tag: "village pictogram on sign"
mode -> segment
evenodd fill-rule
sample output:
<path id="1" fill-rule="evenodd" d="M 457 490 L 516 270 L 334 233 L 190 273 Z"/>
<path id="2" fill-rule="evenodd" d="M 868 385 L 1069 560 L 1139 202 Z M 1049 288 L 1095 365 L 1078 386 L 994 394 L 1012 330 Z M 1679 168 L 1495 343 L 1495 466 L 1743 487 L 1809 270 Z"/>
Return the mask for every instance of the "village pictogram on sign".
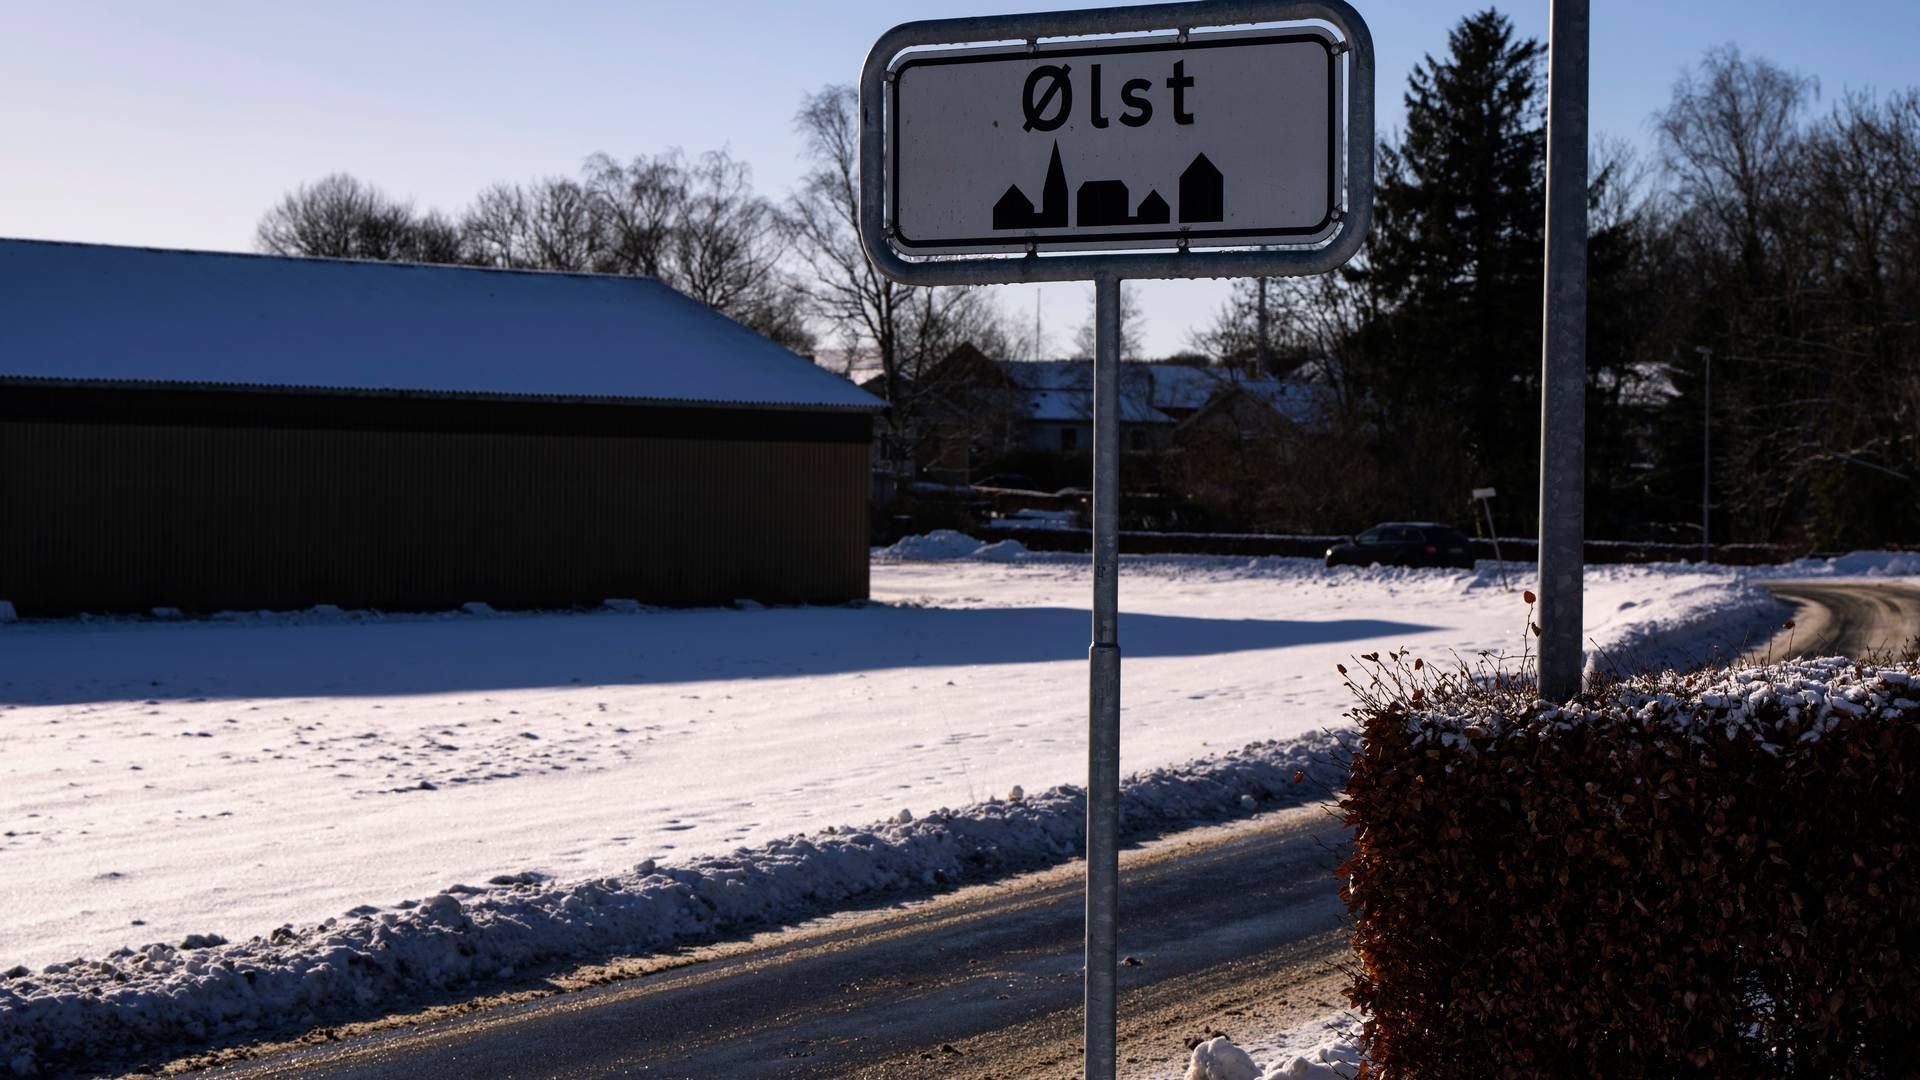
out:
<path id="1" fill-rule="evenodd" d="M 994 205 L 992 218 L 994 230 L 1060 228 L 1073 224 L 1083 227 L 1127 225 L 1167 225 L 1173 220 L 1174 210 L 1156 188 L 1148 191 L 1134 208 L 1126 181 L 1114 179 L 1083 180 L 1074 198 L 1072 222 L 1068 216 L 1068 179 L 1056 142 L 1052 152 L 1038 208 L 1017 184 L 1010 186 Z M 1177 177 L 1178 219 L 1182 224 L 1219 222 L 1223 219 L 1224 177 L 1203 152 Z"/>

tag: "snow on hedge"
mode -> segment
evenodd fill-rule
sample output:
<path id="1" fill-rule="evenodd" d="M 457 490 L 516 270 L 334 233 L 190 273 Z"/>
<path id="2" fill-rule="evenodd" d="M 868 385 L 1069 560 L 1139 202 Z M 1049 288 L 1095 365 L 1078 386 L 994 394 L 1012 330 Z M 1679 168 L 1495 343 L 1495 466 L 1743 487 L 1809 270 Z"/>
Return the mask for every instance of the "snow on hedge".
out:
<path id="1" fill-rule="evenodd" d="M 1081 849 L 1085 808 L 1082 789 L 1064 785 L 1030 797 L 1016 790 L 1009 797 L 869 826 L 793 836 L 676 866 L 644 861 L 623 874 L 559 884 L 528 873 L 499 875 L 480 887 L 459 884 L 395 911 L 348 915 L 234 944 L 209 935 L 0 974 L 0 1061 L 24 1077 L 71 1062 L 113 1057 L 136 1045 L 165 1046 L 311 1026 L 333 1017 L 371 1014 L 413 992 L 482 988 L 525 968 L 554 961 L 641 954 L 745 929 L 790 923 L 880 892 L 915 890 L 1069 860 Z M 1306 801 L 1341 785 L 1353 735 L 1342 731 L 1260 744 L 1179 766 L 1134 774 L 1123 787 L 1123 831 L 1133 834 Z"/>
<path id="2" fill-rule="evenodd" d="M 1833 656 L 1763 665 L 1745 665 L 1694 674 L 1666 672 L 1629 678 L 1591 701 L 1575 701 L 1557 707 L 1541 700 L 1531 709 L 1510 710 L 1498 699 L 1470 695 L 1469 706 L 1417 711 L 1407 715 L 1408 730 L 1420 741 L 1433 738 L 1467 750 L 1474 744 L 1465 735 L 1498 737 L 1523 732 L 1544 735 L 1586 726 L 1657 722 L 1679 732 L 1699 735 L 1714 731 L 1758 739 L 1765 748 L 1815 742 L 1836 726 L 1842 716 L 1899 719 L 1920 711 L 1920 661 L 1886 667 Z"/>

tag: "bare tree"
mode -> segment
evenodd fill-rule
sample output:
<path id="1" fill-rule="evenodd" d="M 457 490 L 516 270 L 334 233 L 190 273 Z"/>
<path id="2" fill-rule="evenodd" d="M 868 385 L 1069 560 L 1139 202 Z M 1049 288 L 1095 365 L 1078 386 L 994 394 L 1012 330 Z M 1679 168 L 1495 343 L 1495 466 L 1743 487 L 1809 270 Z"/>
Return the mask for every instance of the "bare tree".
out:
<path id="1" fill-rule="evenodd" d="M 836 84 L 805 97 L 794 121 L 814 166 L 788 201 L 785 217 L 799 258 L 808 272 L 801 285 L 815 318 L 845 349 L 873 357 L 883 377 L 878 386 L 888 401 L 886 448 L 895 470 L 903 475 L 911 469 L 917 421 L 930 398 L 920 385 L 930 371 L 962 342 L 989 342 L 981 348 L 1004 347 L 1007 337 L 993 306 L 984 293 L 957 288 L 909 287 L 893 282 L 873 268 L 858 240 L 859 197 L 857 180 L 858 106 L 853 88 Z"/>
<path id="2" fill-rule="evenodd" d="M 682 168 L 683 195 L 669 235 L 669 281 L 686 294 L 797 350 L 809 350 L 813 343 L 804 321 L 805 295 L 781 267 L 789 247 L 787 225 L 775 206 L 753 190 L 750 167 L 724 151 L 709 151 Z"/>
<path id="3" fill-rule="evenodd" d="M 1236 279 L 1231 284 L 1228 299 L 1216 310 L 1212 323 L 1189 331 L 1188 342 L 1191 349 L 1223 364 L 1243 362 L 1250 357 L 1264 359 L 1273 355 L 1278 331 L 1278 310 L 1281 304 L 1280 279 Z"/>
<path id="4" fill-rule="evenodd" d="M 463 219 L 462 227 L 475 258 L 488 265 L 504 268 L 581 272 L 595 269 L 603 247 L 604 232 L 600 218 L 600 205 L 585 185 L 566 177 L 549 177 L 526 185 L 496 184 L 483 191 Z"/>
<path id="5" fill-rule="evenodd" d="M 1824 518 L 1846 520 L 1852 543 L 1913 532 L 1920 517 L 1911 510 L 1920 491 L 1920 268 L 1920 93 L 1909 90 L 1883 102 L 1859 93 L 1845 95 L 1828 116 L 1811 127 L 1796 163 L 1797 206 L 1808 233 L 1810 275 L 1798 295 L 1807 312 L 1803 337 L 1790 350 L 1805 360 L 1807 395 L 1821 398 L 1818 423 L 1797 459 L 1800 486 L 1813 493 Z"/>
<path id="6" fill-rule="evenodd" d="M 721 152 L 709 152 L 685 169 L 684 196 L 669 235 L 672 275 L 683 293 L 721 310 L 736 309 L 761 297 L 774 279 L 784 243 L 773 206 L 753 192 L 749 167 Z"/>
<path id="7" fill-rule="evenodd" d="M 624 166 L 602 152 L 588 157 L 583 169 L 586 187 L 596 204 L 605 235 L 597 269 L 610 273 L 666 278 L 670 238 L 687 195 L 683 156 L 676 150 L 655 157 L 637 156 Z"/>
<path id="8" fill-rule="evenodd" d="M 1913 269 L 1920 246 L 1920 102 L 1911 91 L 1886 101 L 1848 94 L 1824 117 L 1805 119 L 1817 87 L 1813 81 L 1727 47 L 1713 52 L 1676 85 L 1672 103 L 1660 116 L 1664 157 L 1673 190 L 1672 220 L 1686 296 L 1671 343 L 1677 356 L 1703 345 L 1714 349 L 1711 413 L 1697 380 L 1680 377 L 1674 412 L 1713 425 L 1712 459 L 1666 452 L 1676 471 L 1693 478 L 1710 469 L 1717 520 L 1738 534 L 1770 538 L 1800 537 L 1825 546 L 1858 546 L 1910 534 L 1919 527 L 1920 399 L 1920 278 Z"/>
<path id="9" fill-rule="evenodd" d="M 435 264 L 461 264 L 471 262 L 459 225 L 436 210 L 430 210 L 414 219 L 406 261 Z"/>
<path id="10" fill-rule="evenodd" d="M 374 186 L 342 172 L 296 188 L 264 214 L 256 229 L 256 246 L 263 252 L 285 255 L 392 261 L 461 262 L 458 232 L 436 213 L 417 217 L 411 203 L 394 199 Z"/>
<path id="11" fill-rule="evenodd" d="M 721 150 L 691 160 L 674 150 L 622 164 L 602 153 L 587 158 L 579 179 L 557 176 L 521 184 L 497 183 L 482 190 L 455 224 L 433 211 L 423 215 L 350 176 L 334 175 L 290 193 L 262 219 L 257 239 L 262 250 L 285 254 L 431 262 L 463 262 L 492 267 L 652 276 L 798 352 L 812 349 L 805 299 L 783 265 L 788 247 L 785 223 L 776 206 L 753 191 L 749 167 Z"/>
<path id="12" fill-rule="evenodd" d="M 775 205 L 754 191 L 750 167 L 724 150 L 707 152 L 691 160 L 676 148 L 652 157 L 637 156 L 624 166 L 605 154 L 595 154 L 584 163 L 582 187 L 591 205 L 597 241 L 592 267 L 603 272 L 652 276 L 795 351 L 808 352 L 814 344 L 805 319 L 804 300 L 783 266 L 789 245 L 784 223 Z"/>
<path id="13" fill-rule="evenodd" d="M 503 268 L 526 268 L 534 265 L 531 249 L 526 239 L 528 228 L 526 223 L 527 209 L 520 188 L 509 184 L 495 184 L 481 191 L 462 216 L 459 227 L 475 260 L 484 265 Z"/>
<path id="14" fill-rule="evenodd" d="M 1363 252 L 1348 269 L 1332 274 L 1268 279 L 1264 295 L 1267 372 L 1299 371 L 1327 387 L 1339 424 L 1358 433 L 1378 423 L 1364 372 L 1365 350 L 1376 346 L 1363 331 L 1379 324 L 1383 305 L 1371 275 L 1366 273 L 1367 255 Z M 1190 347 L 1222 364 L 1258 363 L 1261 355 L 1261 291 L 1256 278 L 1235 280 L 1228 300 L 1217 311 L 1212 323 L 1189 334 Z"/>
<path id="15" fill-rule="evenodd" d="M 1717 235 L 1737 246 L 1743 259 L 1758 260 L 1763 256 L 1771 224 L 1767 211 L 1777 206 L 1793 160 L 1801 113 L 1818 91 L 1817 81 L 1788 71 L 1762 59 L 1749 59 L 1731 45 L 1709 51 L 1696 72 L 1685 73 L 1675 85 L 1672 102 L 1656 119 L 1665 164 L 1674 182 L 1676 194 L 1696 211 L 1705 214 L 1716 227 Z"/>
<path id="16" fill-rule="evenodd" d="M 1142 340 L 1146 324 L 1144 314 L 1138 306 L 1136 288 L 1123 282 L 1119 293 L 1120 325 L 1119 353 L 1123 361 L 1135 361 L 1141 359 L 1143 350 Z M 1087 318 L 1077 330 L 1075 340 L 1076 358 L 1091 359 L 1096 351 L 1096 303 L 1090 293 Z"/>

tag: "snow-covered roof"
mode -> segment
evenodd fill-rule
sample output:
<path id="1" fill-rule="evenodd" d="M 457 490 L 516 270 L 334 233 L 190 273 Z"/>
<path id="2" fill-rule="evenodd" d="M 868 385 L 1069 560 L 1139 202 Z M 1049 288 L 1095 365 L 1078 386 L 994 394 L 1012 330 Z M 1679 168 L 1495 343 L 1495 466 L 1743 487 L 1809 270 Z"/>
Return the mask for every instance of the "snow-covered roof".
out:
<path id="1" fill-rule="evenodd" d="M 1676 366 L 1659 362 L 1644 361 L 1617 367 L 1602 368 L 1595 377 L 1603 385 L 1618 390 L 1623 403 L 1646 408 L 1662 408 L 1681 395 L 1675 380 Z"/>
<path id="2" fill-rule="evenodd" d="M 1088 421 L 1092 415 L 1092 365 L 1090 361 L 1051 360 L 1041 361 L 1006 362 L 1000 365 L 1013 383 L 1023 391 L 1021 396 L 1028 418 L 1037 421 L 1063 422 Z M 1127 364 L 1121 370 L 1121 422 L 1129 424 L 1172 424 L 1173 420 L 1153 406 L 1151 394 L 1151 384 L 1138 369 L 1143 365 Z"/>
<path id="3" fill-rule="evenodd" d="M 880 399 L 653 279 L 182 251 L 0 239 L 0 377 L 100 382 L 590 399 L 863 411 L 884 408 Z"/>
<path id="4" fill-rule="evenodd" d="M 1311 425 L 1325 420 L 1332 406 L 1330 391 L 1322 385 L 1296 378 L 1277 379 L 1265 378 L 1254 380 L 1245 380 L 1237 384 L 1240 391 L 1261 401 L 1276 414 L 1296 424 Z"/>
<path id="5" fill-rule="evenodd" d="M 1053 390 L 1089 392 L 1091 387 L 1091 360 L 1044 360 L 1040 361 L 1005 361 L 1001 366 L 1011 381 L 1024 389 L 1036 391 Z"/>
<path id="6" fill-rule="evenodd" d="M 1325 392 L 1299 379 L 1277 379 L 1270 376 L 1247 376 L 1228 368 L 1165 363 L 1127 363 L 1120 366 L 1123 423 L 1173 423 L 1166 410 L 1187 414 L 1201 409 L 1228 387 L 1256 398 L 1282 416 L 1298 423 L 1309 423 L 1323 414 Z M 1083 360 L 1007 361 L 999 365 L 1013 383 L 1023 390 L 1029 418 L 1041 421 L 1085 420 L 1091 417 L 1091 362 Z"/>
<path id="7" fill-rule="evenodd" d="M 1155 364 L 1148 367 L 1152 388 L 1152 399 L 1155 407 L 1191 411 L 1202 407 L 1225 385 L 1252 380 L 1236 380 L 1231 371 L 1223 368 L 1190 366 L 1182 364 Z"/>

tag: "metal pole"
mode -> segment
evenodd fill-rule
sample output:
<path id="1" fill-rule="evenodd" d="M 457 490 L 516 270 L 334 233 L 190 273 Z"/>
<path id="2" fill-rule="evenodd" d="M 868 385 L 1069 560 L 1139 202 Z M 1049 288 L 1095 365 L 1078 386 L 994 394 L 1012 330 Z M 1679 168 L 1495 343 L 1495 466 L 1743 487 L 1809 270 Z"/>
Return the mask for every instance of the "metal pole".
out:
<path id="1" fill-rule="evenodd" d="M 1256 321 L 1257 329 L 1256 354 L 1257 374 L 1263 376 L 1271 372 L 1271 355 L 1269 345 L 1268 300 L 1268 279 L 1264 276 L 1257 279 L 1257 304 Z"/>
<path id="2" fill-rule="evenodd" d="M 1120 648 L 1118 642 L 1118 499 L 1120 279 L 1104 274 L 1096 278 L 1093 441 L 1094 445 L 1092 644 L 1090 650 L 1090 735 L 1087 828 L 1084 1058 L 1086 1080 L 1113 1080 L 1116 1073 Z"/>
<path id="3" fill-rule="evenodd" d="M 1033 343 L 1032 359 L 1037 360 L 1043 359 L 1042 343 L 1043 339 L 1042 322 L 1042 298 L 1040 289 L 1036 287 L 1035 296 L 1036 301 L 1035 310 L 1035 323 Z"/>
<path id="4" fill-rule="evenodd" d="M 1703 380 L 1704 401 L 1703 412 L 1703 464 L 1702 487 L 1702 563 L 1711 563 L 1710 514 L 1711 437 L 1711 362 L 1713 353 L 1710 347 L 1701 346 L 1696 349 L 1702 355 L 1704 367 Z"/>
<path id="5" fill-rule="evenodd" d="M 1587 291 L 1587 147 L 1589 0 L 1553 0 L 1551 9 L 1542 404 L 1539 569 L 1540 693 L 1547 700 L 1562 701 L 1580 692 L 1582 679 L 1585 354 Z"/>

